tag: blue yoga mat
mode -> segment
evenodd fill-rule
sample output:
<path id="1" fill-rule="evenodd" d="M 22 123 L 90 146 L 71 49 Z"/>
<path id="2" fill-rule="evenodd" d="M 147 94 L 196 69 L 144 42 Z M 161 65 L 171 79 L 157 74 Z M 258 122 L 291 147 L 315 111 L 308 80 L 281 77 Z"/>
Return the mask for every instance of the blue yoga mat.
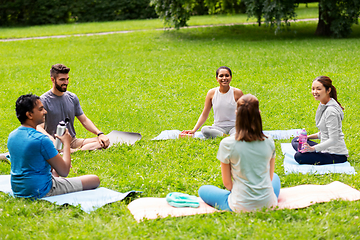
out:
<path id="1" fill-rule="evenodd" d="M 335 173 L 356 174 L 354 167 L 351 166 L 349 162 L 333 164 L 320 165 L 316 165 L 300 164 L 295 161 L 294 157 L 295 151 L 292 146 L 291 143 L 281 143 L 281 148 L 284 155 L 284 165 L 283 163 L 285 174 L 295 173 L 312 174 L 320 174 Z"/>
<path id="2" fill-rule="evenodd" d="M 80 205 L 81 209 L 86 212 L 89 213 L 107 204 L 122 200 L 129 196 L 132 193 L 137 193 L 140 191 L 131 191 L 124 193 L 117 192 L 103 187 L 101 187 L 96 189 L 76 192 L 54 196 L 49 197 L 41 198 L 41 200 L 45 200 L 54 203 L 58 205 L 71 205 L 75 206 Z M 11 189 L 10 175 L 0 175 L 0 191 L 8 194 L 12 196 L 14 195 Z"/>
<path id="3" fill-rule="evenodd" d="M 264 134 L 278 140 L 281 139 L 288 139 L 292 137 L 298 136 L 301 129 L 292 129 L 288 130 L 273 130 L 263 131 Z M 159 135 L 152 139 L 153 140 L 162 140 L 175 139 L 179 138 L 179 134 L 182 132 L 179 130 L 163 130 Z M 203 134 L 199 131 L 194 133 L 194 138 L 204 139 L 204 138 Z"/>

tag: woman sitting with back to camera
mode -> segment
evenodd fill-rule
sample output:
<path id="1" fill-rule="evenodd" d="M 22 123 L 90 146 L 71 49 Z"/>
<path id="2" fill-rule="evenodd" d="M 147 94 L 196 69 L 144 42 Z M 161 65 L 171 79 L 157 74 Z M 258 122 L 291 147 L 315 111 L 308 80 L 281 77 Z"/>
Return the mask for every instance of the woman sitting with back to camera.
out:
<path id="1" fill-rule="evenodd" d="M 236 116 L 236 134 L 223 139 L 220 144 L 217 157 L 221 162 L 221 170 L 223 183 L 227 190 L 221 189 L 215 186 L 209 185 L 201 186 L 198 192 L 203 201 L 209 205 L 221 210 L 236 211 L 251 211 L 256 209 L 273 207 L 277 205 L 277 198 L 280 192 L 280 178 L 274 173 L 275 163 L 275 145 L 273 139 L 264 135 L 262 131 L 262 122 L 259 107 L 258 99 L 252 95 L 248 94 L 241 97 L 237 102 L 238 106 Z"/>
<path id="2" fill-rule="evenodd" d="M 216 79 L 219 84 L 219 87 L 213 88 L 208 91 L 205 101 L 204 108 L 193 130 L 184 130 L 181 134 L 193 134 L 204 124 L 208 117 L 211 109 L 213 106 L 214 116 L 214 124 L 211 126 L 206 126 L 202 127 L 201 131 L 205 138 L 214 138 L 218 136 L 224 136 L 224 134 L 231 134 L 235 133 L 235 118 L 236 102 L 243 94 L 242 90 L 229 86 L 232 79 L 232 74 L 231 69 L 225 66 L 217 68 L 216 75 Z"/>
<path id="3" fill-rule="evenodd" d="M 320 132 L 308 136 L 308 139 L 321 139 L 319 144 L 308 140 L 307 143 L 304 143 L 304 147 L 301 152 L 297 151 L 294 156 L 295 160 L 300 164 L 313 164 L 320 165 L 346 162 L 348 157 L 348 151 L 344 139 L 344 135 L 342 131 L 342 121 L 344 117 L 343 108 L 337 99 L 337 94 L 336 89 L 332 84 L 332 80 L 326 76 L 321 76 L 314 79 L 312 85 L 312 94 L 317 101 L 320 101 L 315 118 L 316 125 Z M 298 150 L 298 136 L 292 140 L 292 145 L 295 150 Z"/>

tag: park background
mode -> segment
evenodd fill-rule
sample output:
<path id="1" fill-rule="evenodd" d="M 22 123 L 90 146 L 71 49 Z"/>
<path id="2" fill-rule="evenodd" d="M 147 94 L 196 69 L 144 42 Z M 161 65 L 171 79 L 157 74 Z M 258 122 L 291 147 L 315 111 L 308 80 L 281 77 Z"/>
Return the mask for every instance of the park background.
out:
<path id="1" fill-rule="evenodd" d="M 234 23 L 236 25 L 163 30 L 161 21 L 157 19 L 108 22 L 0 28 L 0 41 L 14 38 L 129 30 L 138 30 L 133 32 L 90 36 L 77 36 L 0 42 L 1 103 L 0 108 L 0 152 L 6 152 L 7 135 L 19 125 L 14 109 L 15 100 L 22 94 L 31 93 L 40 95 L 51 88 L 49 69 L 54 63 L 62 63 L 71 68 L 69 90 L 77 94 L 85 114 L 105 133 L 115 130 L 139 132 L 144 138 L 133 146 L 121 145 L 103 151 L 79 152 L 72 155 L 72 166 L 70 177 L 86 174 L 97 174 L 101 180 L 101 186 L 121 192 L 132 190 L 143 191 L 138 197 L 165 197 L 168 192 L 181 192 L 196 195 L 200 185 L 211 184 L 222 187 L 220 165 L 216 157 L 220 138 L 212 140 L 184 139 L 161 141 L 150 140 L 164 130 L 173 129 L 191 129 L 200 115 L 208 89 L 216 87 L 215 70 L 222 65 L 228 66 L 234 71 L 231 85 L 258 97 L 263 120 L 264 130 L 284 130 L 304 127 L 311 133 L 317 131 L 314 121 L 315 113 L 318 104 L 311 95 L 311 82 L 318 75 L 328 75 L 338 90 L 338 99 L 345 108 L 343 130 L 350 155 L 349 161 L 359 173 L 359 111 L 360 101 L 357 95 L 359 87 L 359 48 L 360 29 L 358 25 L 353 26 L 351 35 L 344 39 L 337 39 L 314 36 L 317 21 L 296 22 L 276 33 L 270 28 L 241 24 L 250 21 L 245 14 L 231 15 L 211 15 L 190 17 L 189 26 Z M 13 198 L 0 192 L 0 237 L 4 239 L 53 238 L 79 239 L 126 238 L 250 238 L 254 239 L 275 238 L 325 239 L 334 238 L 356 239 L 359 235 L 360 202 L 333 201 L 297 210 L 260 210 L 256 212 L 239 214 L 227 212 L 185 217 L 148 220 L 137 223 L 127 209 L 127 205 L 132 199 L 107 205 L 89 214 L 83 212 L 77 207 L 60 207 L 44 201 L 32 201 Z M 358 175 L 331 174 L 323 175 L 284 174 L 283 161 L 280 144 L 289 140 L 275 141 L 277 155 L 275 172 L 280 176 L 282 187 L 290 187 L 302 184 L 326 184 L 338 180 L 360 190 L 360 180 Z M 297 8 L 298 18 L 317 18 L 317 4 L 304 7 Z M 78 136 L 93 137 L 77 122 L 75 126 Z M 11 165 L 0 161 L 0 174 L 9 174 Z M 212 114 L 206 124 L 212 124 Z"/>

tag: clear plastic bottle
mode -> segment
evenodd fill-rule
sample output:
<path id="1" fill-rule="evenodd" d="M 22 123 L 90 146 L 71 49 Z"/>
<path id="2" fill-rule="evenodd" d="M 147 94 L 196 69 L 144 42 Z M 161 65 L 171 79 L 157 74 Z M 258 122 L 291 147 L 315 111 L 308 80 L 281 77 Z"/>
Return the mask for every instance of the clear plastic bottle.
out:
<path id="1" fill-rule="evenodd" d="M 62 136 L 65 132 L 66 127 L 66 123 L 64 121 L 60 121 L 58 125 L 57 126 L 56 134 L 59 136 Z M 55 143 L 55 147 L 57 150 L 61 150 L 62 148 L 62 143 L 60 139 L 56 138 Z"/>
<path id="2" fill-rule="evenodd" d="M 299 142 L 298 147 L 298 151 L 300 151 L 304 149 L 304 145 L 303 144 L 307 142 L 307 133 L 305 129 L 306 128 L 303 128 L 300 133 L 299 135 L 298 144 Z"/>

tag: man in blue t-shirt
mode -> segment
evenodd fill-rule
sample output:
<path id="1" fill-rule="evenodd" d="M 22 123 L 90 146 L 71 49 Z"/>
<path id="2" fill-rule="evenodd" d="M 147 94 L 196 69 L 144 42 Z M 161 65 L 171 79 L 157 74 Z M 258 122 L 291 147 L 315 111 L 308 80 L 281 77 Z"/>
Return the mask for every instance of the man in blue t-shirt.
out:
<path id="1" fill-rule="evenodd" d="M 68 178 L 54 177 L 51 172 L 52 167 L 60 176 L 67 177 L 71 166 L 70 147 L 71 137 L 67 129 L 63 136 L 54 136 L 60 139 L 64 146 L 63 151 L 63 157 L 58 153 L 49 137 L 36 130 L 36 126 L 43 123 L 47 112 L 41 102 L 39 96 L 28 94 L 19 97 L 16 102 L 16 116 L 22 125 L 10 133 L 7 144 L 11 158 L 11 186 L 15 196 L 27 198 L 39 198 L 62 194 L 72 192 L 97 188 L 100 183 L 99 178 L 95 175 L 89 175 L 72 178 Z"/>

